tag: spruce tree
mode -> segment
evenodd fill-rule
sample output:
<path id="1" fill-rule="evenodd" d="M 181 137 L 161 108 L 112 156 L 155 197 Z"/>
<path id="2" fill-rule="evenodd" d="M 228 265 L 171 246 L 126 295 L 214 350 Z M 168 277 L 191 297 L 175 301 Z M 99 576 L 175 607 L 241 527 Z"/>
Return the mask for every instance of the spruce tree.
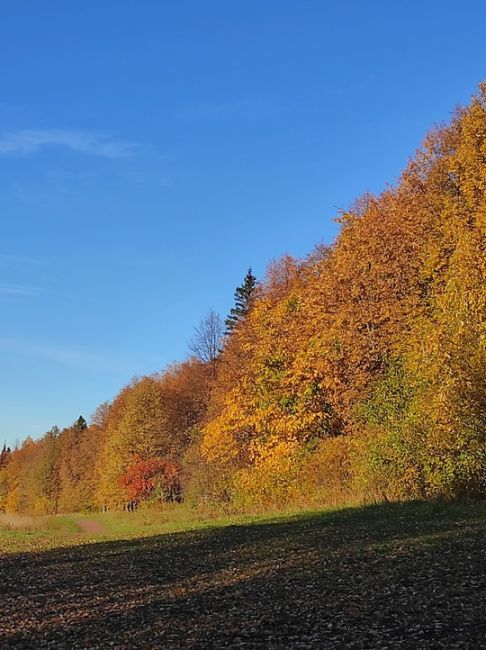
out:
<path id="1" fill-rule="evenodd" d="M 73 428 L 80 431 L 86 429 L 87 427 L 87 423 L 83 416 L 79 416 L 79 418 L 77 419 L 73 425 Z"/>
<path id="2" fill-rule="evenodd" d="M 9 446 L 8 448 L 5 442 L 0 453 L 0 469 L 4 466 L 6 465 L 9 455 L 11 452 L 11 450 Z"/>
<path id="3" fill-rule="evenodd" d="M 256 286 L 256 278 L 252 273 L 252 269 L 249 268 L 245 277 L 242 285 L 236 288 L 234 296 L 235 296 L 235 306 L 230 311 L 230 315 L 225 319 L 226 330 L 226 334 L 230 334 L 239 321 L 245 317 L 249 310 L 252 295 Z"/>

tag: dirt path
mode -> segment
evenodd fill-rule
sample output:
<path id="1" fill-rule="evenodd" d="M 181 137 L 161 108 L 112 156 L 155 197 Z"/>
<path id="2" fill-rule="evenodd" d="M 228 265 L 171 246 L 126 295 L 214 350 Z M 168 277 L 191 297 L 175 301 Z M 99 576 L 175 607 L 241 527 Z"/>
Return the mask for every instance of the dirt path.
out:
<path id="1" fill-rule="evenodd" d="M 385 649 L 464 650 L 486 649 L 486 622 L 484 614 L 486 598 L 486 506 L 479 502 L 468 505 L 397 504 L 306 515 L 293 518 L 121 540 L 105 541 L 3 555 L 0 562 L 0 648 L 32 650 L 114 648 L 185 650 L 206 648 L 258 650 L 272 649 L 341 650 Z M 79 524 L 92 529 L 89 517 L 78 517 Z"/>
<path id="2" fill-rule="evenodd" d="M 101 523 L 93 519 L 82 518 L 78 518 L 74 521 L 80 527 L 81 532 L 89 534 L 102 534 L 106 531 Z"/>

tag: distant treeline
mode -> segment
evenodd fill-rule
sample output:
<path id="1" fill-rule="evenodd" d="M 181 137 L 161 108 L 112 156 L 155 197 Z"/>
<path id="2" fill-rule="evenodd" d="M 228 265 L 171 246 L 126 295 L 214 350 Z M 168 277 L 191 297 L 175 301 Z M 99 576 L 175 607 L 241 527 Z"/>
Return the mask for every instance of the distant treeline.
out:
<path id="1" fill-rule="evenodd" d="M 484 494 L 486 485 L 486 90 L 484 83 L 468 107 L 457 111 L 450 125 L 432 130 L 396 184 L 378 196 L 366 195 L 338 219 L 342 227 L 334 246 L 318 246 L 304 261 L 285 257 L 270 265 L 263 281 L 257 283 L 250 271 L 236 293 L 236 301 L 223 333 L 220 318 L 211 311 L 197 328 L 190 358 L 158 375 L 134 379 L 111 403 L 101 405 L 88 425 L 81 417 L 70 429 L 48 431 L 40 440 L 27 439 L 20 447 L 0 455 L 0 509 L 30 513 L 50 513 L 91 509 L 134 507 L 142 502 L 185 501 L 202 507 L 257 508 L 322 505 L 364 500 L 429 498 Z"/>

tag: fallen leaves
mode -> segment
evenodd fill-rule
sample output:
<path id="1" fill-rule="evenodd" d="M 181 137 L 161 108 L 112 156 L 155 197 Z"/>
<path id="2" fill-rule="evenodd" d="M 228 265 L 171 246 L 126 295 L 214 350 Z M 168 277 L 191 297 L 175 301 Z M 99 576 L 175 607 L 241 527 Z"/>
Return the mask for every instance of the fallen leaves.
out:
<path id="1" fill-rule="evenodd" d="M 486 591 L 486 512 L 445 507 L 439 515 L 431 515 L 424 505 L 378 507 L 276 520 L 271 523 L 239 525 L 137 539 L 80 544 L 41 551 L 5 554 L 0 562 L 0 637 L 2 647 L 43 648 L 95 648 L 118 647 L 213 648 L 478 648 L 486 645 L 485 599 Z"/>

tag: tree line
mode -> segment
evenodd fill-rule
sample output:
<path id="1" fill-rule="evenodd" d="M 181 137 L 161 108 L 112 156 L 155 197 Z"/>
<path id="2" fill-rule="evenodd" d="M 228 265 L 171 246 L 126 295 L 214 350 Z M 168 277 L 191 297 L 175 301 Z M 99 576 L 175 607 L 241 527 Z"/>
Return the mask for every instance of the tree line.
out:
<path id="1" fill-rule="evenodd" d="M 431 130 L 395 185 L 376 196 L 367 194 L 337 218 L 342 228 L 333 246 L 318 246 L 303 261 L 286 256 L 270 265 L 259 283 L 250 270 L 235 294 L 235 305 L 224 324 L 211 310 L 196 329 L 188 358 L 158 374 L 135 379 L 109 403 L 101 405 L 88 423 L 80 417 L 69 429 L 48 431 L 40 440 L 26 439 L 20 447 L 0 454 L 0 508 L 7 511 L 49 513 L 91 509 L 134 507 L 145 502 L 189 501 L 199 507 L 252 508 L 323 505 L 357 501 L 449 497 L 484 494 L 486 475 L 486 84 L 482 84 L 468 107 L 457 110 L 449 124 Z"/>

